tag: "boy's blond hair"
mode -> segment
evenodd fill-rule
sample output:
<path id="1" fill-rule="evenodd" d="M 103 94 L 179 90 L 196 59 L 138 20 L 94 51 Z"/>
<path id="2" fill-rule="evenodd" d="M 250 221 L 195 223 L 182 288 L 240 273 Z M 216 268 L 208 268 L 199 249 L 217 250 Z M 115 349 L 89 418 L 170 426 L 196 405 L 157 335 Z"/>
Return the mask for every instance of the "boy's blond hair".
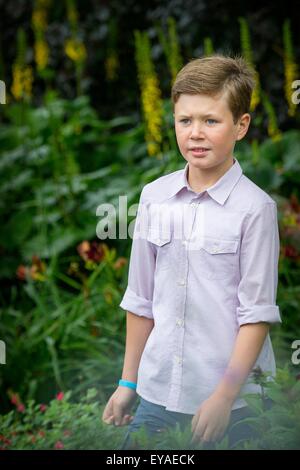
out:
<path id="1" fill-rule="evenodd" d="M 174 106 L 179 98 L 180 94 L 204 94 L 214 96 L 226 91 L 227 100 L 235 123 L 245 113 L 249 112 L 252 93 L 255 86 L 255 72 L 242 56 L 231 57 L 218 54 L 213 55 L 191 60 L 179 71 L 172 86 L 171 97 Z"/>

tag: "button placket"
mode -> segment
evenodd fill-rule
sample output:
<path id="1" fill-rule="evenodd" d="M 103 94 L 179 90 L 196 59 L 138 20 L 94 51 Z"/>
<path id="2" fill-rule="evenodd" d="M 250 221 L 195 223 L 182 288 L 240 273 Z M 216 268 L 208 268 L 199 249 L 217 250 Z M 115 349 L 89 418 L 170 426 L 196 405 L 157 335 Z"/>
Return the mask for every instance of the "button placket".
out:
<path id="1" fill-rule="evenodd" d="M 183 362 L 184 340 L 184 336 L 185 330 L 184 325 L 187 288 L 188 266 L 188 250 L 185 248 L 188 246 L 190 237 L 194 227 L 197 211 L 198 203 L 194 202 L 189 205 L 193 209 L 189 214 L 190 219 L 188 224 L 187 239 L 182 241 L 181 246 L 179 243 L 178 272 L 177 285 L 181 287 L 177 289 L 177 312 L 178 316 L 175 321 L 177 328 L 176 333 L 174 336 L 174 347 L 173 366 L 172 370 L 171 383 L 168 400 L 170 406 L 178 406 L 179 404 L 180 395 L 182 384 Z"/>
<path id="2" fill-rule="evenodd" d="M 171 381 L 168 399 L 169 406 L 178 406 L 179 402 L 182 385 L 183 355 L 184 347 L 184 335 L 185 331 L 184 328 L 185 302 L 187 278 L 187 251 L 185 247 L 188 242 L 185 240 L 178 244 L 179 248 L 178 253 L 178 262 L 177 283 L 178 287 L 176 290 L 176 295 L 177 315 L 175 319 L 176 329 L 174 336 L 173 351 L 174 352 L 173 359 L 173 364 L 171 376 Z"/>

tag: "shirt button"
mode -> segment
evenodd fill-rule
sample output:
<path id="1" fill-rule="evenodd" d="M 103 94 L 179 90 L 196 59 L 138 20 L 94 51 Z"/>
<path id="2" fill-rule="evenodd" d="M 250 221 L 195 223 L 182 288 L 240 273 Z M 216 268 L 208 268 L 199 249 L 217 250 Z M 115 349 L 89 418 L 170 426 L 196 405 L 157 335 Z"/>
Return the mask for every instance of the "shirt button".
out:
<path id="1" fill-rule="evenodd" d="M 181 364 L 182 363 L 182 359 L 178 356 L 175 356 L 175 360 L 177 364 Z"/>
<path id="2" fill-rule="evenodd" d="M 178 285 L 184 286 L 185 284 L 185 280 L 183 279 L 181 279 L 178 281 Z"/>
<path id="3" fill-rule="evenodd" d="M 185 240 L 183 240 L 182 243 L 183 246 L 187 246 L 187 243 L 189 243 Z"/>
<path id="4" fill-rule="evenodd" d="M 218 244 L 219 243 L 214 243 L 214 246 L 212 250 L 213 253 L 217 253 L 219 251 Z"/>
<path id="5" fill-rule="evenodd" d="M 176 323 L 178 326 L 182 326 L 183 325 L 183 321 L 181 319 L 177 319 Z"/>
<path id="6" fill-rule="evenodd" d="M 191 207 L 194 208 L 197 206 L 197 203 L 193 203 L 195 202 L 191 203 Z"/>

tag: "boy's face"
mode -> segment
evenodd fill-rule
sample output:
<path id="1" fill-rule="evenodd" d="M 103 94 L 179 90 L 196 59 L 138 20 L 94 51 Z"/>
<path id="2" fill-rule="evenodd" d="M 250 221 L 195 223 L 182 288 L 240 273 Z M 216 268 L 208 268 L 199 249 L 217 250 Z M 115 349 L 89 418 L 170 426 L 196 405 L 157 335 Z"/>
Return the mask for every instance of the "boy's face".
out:
<path id="1" fill-rule="evenodd" d="M 234 125 L 233 116 L 227 102 L 225 93 L 216 96 L 212 96 L 201 94 L 192 95 L 188 94 L 181 94 L 174 108 L 175 130 L 178 145 L 181 153 L 191 166 L 203 170 L 211 170 L 220 166 L 224 165 L 233 158 L 233 152 L 236 141 L 242 139 L 247 132 L 250 122 L 250 115 L 246 113 Z"/>

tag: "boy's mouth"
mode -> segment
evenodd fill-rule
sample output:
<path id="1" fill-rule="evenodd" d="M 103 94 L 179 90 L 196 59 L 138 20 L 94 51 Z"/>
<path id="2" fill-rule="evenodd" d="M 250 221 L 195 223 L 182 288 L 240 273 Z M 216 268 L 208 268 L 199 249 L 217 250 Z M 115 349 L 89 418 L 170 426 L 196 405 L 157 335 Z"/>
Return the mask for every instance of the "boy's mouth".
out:
<path id="1" fill-rule="evenodd" d="M 210 149 L 202 147 L 193 147 L 189 149 L 193 154 L 197 155 L 201 155 L 207 153 Z"/>

